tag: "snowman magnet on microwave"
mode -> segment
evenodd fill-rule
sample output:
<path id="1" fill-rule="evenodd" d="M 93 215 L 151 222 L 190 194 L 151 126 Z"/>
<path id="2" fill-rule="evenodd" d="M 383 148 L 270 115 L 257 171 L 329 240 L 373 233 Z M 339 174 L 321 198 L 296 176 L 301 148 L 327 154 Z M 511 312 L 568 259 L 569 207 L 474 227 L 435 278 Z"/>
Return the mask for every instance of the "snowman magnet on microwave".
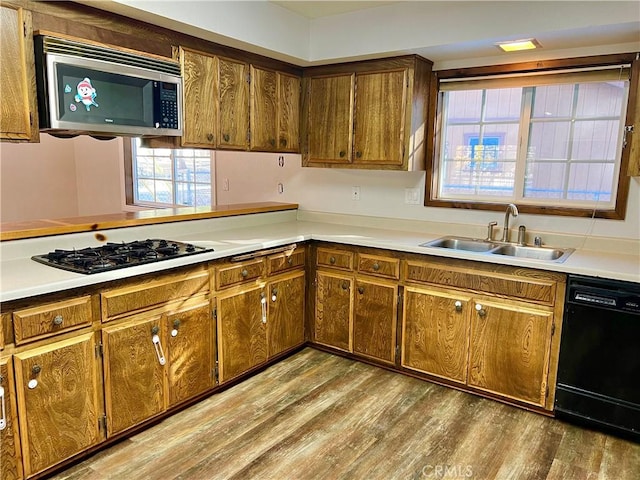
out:
<path id="1" fill-rule="evenodd" d="M 94 101 L 97 96 L 96 89 L 93 87 L 89 78 L 85 77 L 83 80 L 78 83 L 77 88 L 77 93 L 75 96 L 76 103 L 83 103 L 87 111 L 89 111 L 92 105 L 98 108 L 98 104 Z"/>

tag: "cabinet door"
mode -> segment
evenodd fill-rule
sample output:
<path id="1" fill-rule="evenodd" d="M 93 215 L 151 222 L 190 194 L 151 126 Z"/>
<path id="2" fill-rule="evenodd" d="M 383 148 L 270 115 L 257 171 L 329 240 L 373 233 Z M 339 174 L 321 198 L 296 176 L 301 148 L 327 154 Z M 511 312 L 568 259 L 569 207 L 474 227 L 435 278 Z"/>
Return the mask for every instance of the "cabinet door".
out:
<path id="1" fill-rule="evenodd" d="M 304 343 L 304 313 L 305 275 L 303 270 L 291 277 L 270 283 L 267 289 L 268 293 L 268 308 L 267 339 L 269 358 Z"/>
<path id="2" fill-rule="evenodd" d="M 351 154 L 353 126 L 354 74 L 310 78 L 309 83 L 309 107 L 307 132 L 308 138 L 308 162 L 343 163 L 347 164 L 351 162 Z"/>
<path id="3" fill-rule="evenodd" d="M 275 71 L 261 69 L 251 66 L 251 107 L 250 111 L 251 121 L 250 129 L 251 135 L 251 150 L 274 151 L 278 149 L 277 136 L 277 122 L 278 99 L 277 76 Z"/>
<path id="4" fill-rule="evenodd" d="M 347 351 L 352 351 L 351 334 L 353 297 L 352 292 L 353 281 L 351 277 L 325 272 L 317 271 L 316 307 L 315 324 L 314 330 L 315 334 L 315 342 Z"/>
<path id="5" fill-rule="evenodd" d="M 224 58 L 218 58 L 219 112 L 219 128 L 217 145 L 221 148 L 246 150 L 248 146 L 249 118 L 249 66 L 244 63 Z"/>
<path id="6" fill-rule="evenodd" d="M 266 298 L 262 287 L 258 286 L 250 289 L 233 291 L 217 298 L 218 348 L 220 382 L 224 382 L 243 373 L 267 360 L 266 331 Z"/>
<path id="7" fill-rule="evenodd" d="M 300 127 L 301 81 L 299 77 L 278 73 L 279 104 L 278 113 L 278 151 L 295 152 L 299 152 Z"/>
<path id="8" fill-rule="evenodd" d="M 362 73 L 356 75 L 355 124 L 353 164 L 361 163 L 385 165 L 402 165 L 404 155 L 406 112 L 406 107 L 408 90 L 407 83 L 407 69 L 402 70 L 376 73 Z"/>
<path id="9" fill-rule="evenodd" d="M 161 315 L 149 317 L 103 328 L 105 392 L 105 397 L 107 420 L 107 435 L 111 436 L 137 424 L 165 410 L 165 365 L 163 336 L 161 330 Z M 154 338 L 158 336 L 159 343 L 154 343 Z"/>
<path id="10" fill-rule="evenodd" d="M 184 89 L 183 116 L 184 120 L 182 140 L 182 146 L 195 147 L 215 148 L 217 140 L 216 131 L 218 108 L 217 96 L 218 88 L 218 65 L 215 57 L 181 48 L 180 55 Z"/>
<path id="11" fill-rule="evenodd" d="M 466 382 L 467 368 L 468 338 L 470 307 L 470 298 L 463 294 L 406 287 L 404 297 L 402 344 L 402 366 L 462 383 Z"/>
<path id="12" fill-rule="evenodd" d="M 468 381 L 469 385 L 540 406 L 545 405 L 553 315 L 551 311 L 540 310 L 515 302 L 503 301 L 499 302 L 487 299 L 476 299 L 471 318 L 471 327 Z"/>
<path id="13" fill-rule="evenodd" d="M 213 324 L 211 308 L 208 299 L 196 305 L 187 307 L 175 312 L 169 313 L 166 317 L 167 329 L 169 333 L 167 347 L 169 394 L 169 407 L 193 397 L 213 387 L 214 383 L 214 339 L 215 325 Z"/>
<path id="14" fill-rule="evenodd" d="M 396 328 L 397 322 L 397 307 L 398 289 L 397 285 L 381 283 L 362 279 L 356 279 L 355 300 L 353 324 L 353 352 L 371 357 L 390 363 L 395 363 Z"/>
<path id="15" fill-rule="evenodd" d="M 35 85 L 35 69 L 31 14 L 21 8 L 3 4 L 0 8 L 0 88 L 2 101 L 0 103 L 0 138 L 7 139 L 37 142 L 39 137 Z"/>
<path id="16" fill-rule="evenodd" d="M 22 478 L 22 463 L 18 430 L 16 399 L 14 388 L 13 364 L 10 357 L 0 360 L 0 400 L 1 404 L 0 433 L 0 478 L 3 480 L 12 480 Z"/>
<path id="17" fill-rule="evenodd" d="M 89 333 L 15 355 L 16 379 L 20 428 L 24 461 L 25 476 L 30 476 L 94 445 L 103 439 L 98 420 L 102 410 L 95 350 L 96 342 L 94 333 Z"/>

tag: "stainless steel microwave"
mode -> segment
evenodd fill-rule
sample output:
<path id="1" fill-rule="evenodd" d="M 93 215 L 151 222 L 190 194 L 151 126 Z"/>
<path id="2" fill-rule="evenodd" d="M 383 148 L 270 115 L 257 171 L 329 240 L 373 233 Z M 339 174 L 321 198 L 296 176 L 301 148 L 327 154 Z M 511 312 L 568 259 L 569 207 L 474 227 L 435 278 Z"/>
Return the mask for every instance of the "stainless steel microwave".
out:
<path id="1" fill-rule="evenodd" d="M 182 81 L 179 62 L 91 44 L 86 44 L 51 36 L 36 36 L 34 40 L 36 60 L 36 77 L 40 130 L 61 136 L 72 136 L 78 134 L 91 134 L 95 136 L 182 136 Z"/>

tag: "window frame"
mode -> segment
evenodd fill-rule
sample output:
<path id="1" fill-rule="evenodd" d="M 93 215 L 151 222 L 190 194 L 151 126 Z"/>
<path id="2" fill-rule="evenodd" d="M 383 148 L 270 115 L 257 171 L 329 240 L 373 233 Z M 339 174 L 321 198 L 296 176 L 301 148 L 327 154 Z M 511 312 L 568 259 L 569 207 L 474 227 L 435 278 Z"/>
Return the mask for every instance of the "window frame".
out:
<path id="1" fill-rule="evenodd" d="M 150 202 L 136 202 L 134 182 L 135 183 L 133 150 L 132 143 L 136 138 L 131 137 L 125 137 L 123 142 L 124 152 L 124 189 L 126 206 L 145 209 L 146 208 L 197 208 L 199 207 L 185 205 Z M 143 148 L 160 148 L 174 150 L 182 148 L 172 143 L 157 142 L 157 139 L 146 140 L 142 138 Z M 215 158 L 210 151 L 211 171 L 211 189 L 212 193 L 211 202 L 211 207 L 216 206 L 215 183 Z M 172 177 L 171 181 L 175 189 L 176 183 L 181 183 L 174 178 L 175 173 L 172 166 Z"/>
<path id="2" fill-rule="evenodd" d="M 458 208 L 497 211 L 503 211 L 508 202 L 475 202 L 471 200 L 461 201 L 434 199 L 438 182 L 436 163 L 439 159 L 442 118 L 438 107 L 440 84 L 441 79 L 458 79 L 497 75 L 512 74 L 538 73 L 553 70 L 599 67 L 625 63 L 632 64 L 626 115 L 624 125 L 633 125 L 638 116 L 640 104 L 640 63 L 635 52 L 619 54 L 549 60 L 435 71 L 431 82 L 430 101 L 433 139 L 427 161 L 427 171 L 425 185 L 425 197 L 424 205 L 430 207 Z M 626 214 L 630 182 L 629 169 L 631 149 L 631 137 L 626 135 L 626 145 L 622 150 L 618 175 L 617 189 L 615 193 L 615 206 L 611 209 L 595 209 L 591 208 L 524 204 L 518 205 L 519 211 L 523 213 L 578 217 L 590 217 L 623 220 Z"/>

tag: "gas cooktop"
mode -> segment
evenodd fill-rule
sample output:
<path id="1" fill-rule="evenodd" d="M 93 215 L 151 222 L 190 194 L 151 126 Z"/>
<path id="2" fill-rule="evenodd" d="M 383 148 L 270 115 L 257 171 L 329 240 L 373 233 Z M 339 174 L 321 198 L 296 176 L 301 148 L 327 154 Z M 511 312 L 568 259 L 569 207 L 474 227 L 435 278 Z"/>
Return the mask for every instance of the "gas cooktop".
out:
<path id="1" fill-rule="evenodd" d="M 90 247 L 81 249 L 65 250 L 57 249 L 46 254 L 33 256 L 32 259 L 40 263 L 54 267 L 78 273 L 89 274 L 104 272 L 116 269 L 145 264 L 212 251 L 214 248 L 205 248 L 186 243 L 167 240 L 153 239 L 149 239 L 141 241 L 114 243 L 109 242 L 99 247 Z"/>

